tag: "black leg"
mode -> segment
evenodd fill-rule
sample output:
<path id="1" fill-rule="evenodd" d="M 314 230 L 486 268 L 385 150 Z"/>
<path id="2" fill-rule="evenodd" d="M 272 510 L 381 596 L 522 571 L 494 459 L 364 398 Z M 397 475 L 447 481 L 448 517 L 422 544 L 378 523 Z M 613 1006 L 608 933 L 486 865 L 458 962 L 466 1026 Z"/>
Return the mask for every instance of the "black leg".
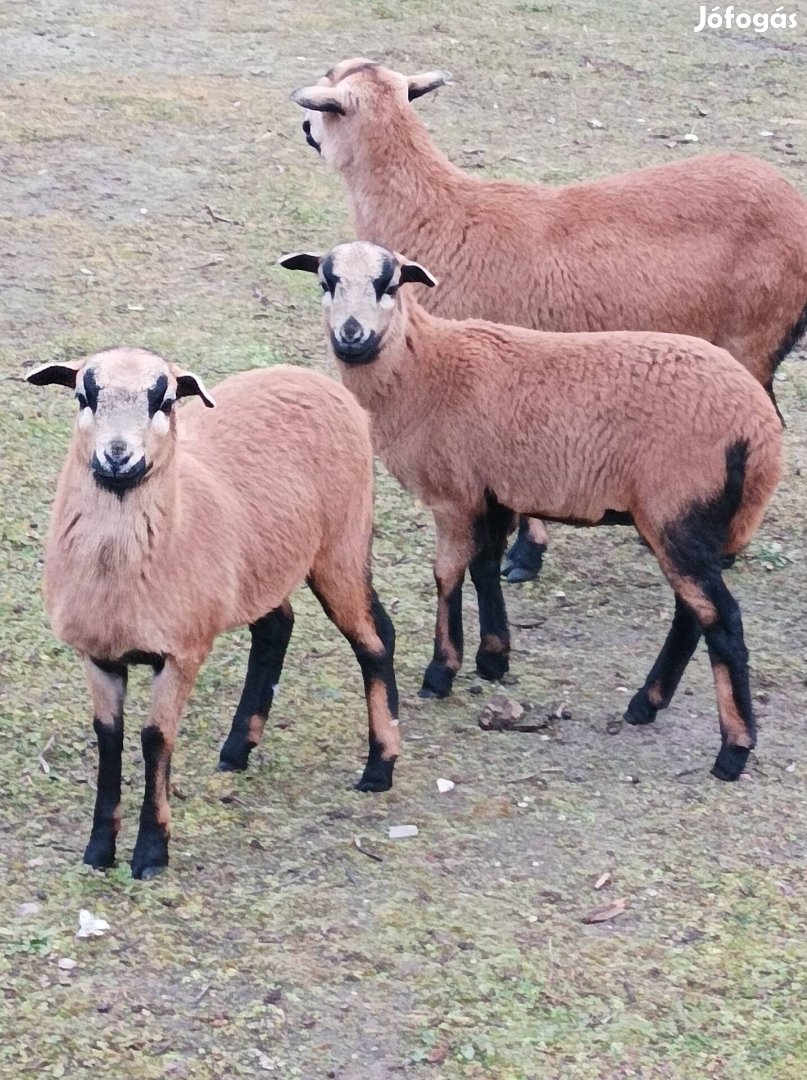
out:
<path id="1" fill-rule="evenodd" d="M 395 632 L 392 622 L 373 589 L 371 589 L 371 611 L 375 632 L 382 644 L 382 650 L 372 650 L 356 639 L 350 642 L 361 669 L 369 715 L 369 754 L 362 776 L 355 786 L 357 790 L 365 792 L 385 791 L 392 787 L 393 771 L 398 754 L 398 739 L 392 747 L 385 731 L 390 725 L 397 729 L 399 703 L 394 667 Z M 376 730 L 380 721 L 382 730 Z"/>
<path id="2" fill-rule="evenodd" d="M 139 831 L 131 865 L 133 877 L 140 879 L 148 879 L 155 876 L 168 865 L 168 849 L 169 831 L 167 815 L 171 755 L 161 728 L 149 725 L 141 730 L 141 743 L 145 768 L 145 793 L 141 810 Z M 161 812 L 164 806 L 167 813 Z"/>
<path id="3" fill-rule="evenodd" d="M 219 770 L 234 771 L 246 769 L 250 753 L 260 740 L 280 677 L 286 651 L 293 629 L 294 619 L 291 606 L 286 603 L 250 625 L 251 645 L 243 691 L 227 738 L 220 751 Z"/>
<path id="4" fill-rule="evenodd" d="M 500 582 L 500 565 L 509 529 L 512 523 L 512 513 L 496 504 L 492 504 L 485 515 L 477 520 L 475 526 L 476 552 L 469 565 L 471 577 L 477 593 L 481 643 L 476 655 L 477 674 L 488 680 L 498 680 L 508 671 L 510 646 L 509 624 Z"/>
<path id="5" fill-rule="evenodd" d="M 742 621 L 739 606 L 721 578 L 710 591 L 710 597 L 716 609 L 717 619 L 703 629 L 713 671 L 720 715 L 721 747 L 711 772 L 719 779 L 731 781 L 738 779 L 743 770 L 751 750 L 756 744 L 756 725 L 753 713 L 748 673 L 748 653 L 744 640 Z"/>
<path id="6" fill-rule="evenodd" d="M 667 639 L 642 688 L 634 695 L 625 714 L 625 721 L 639 726 L 654 721 L 658 710 L 668 706 L 701 637 L 702 629 L 694 613 L 676 595 L 674 617 Z"/>
<path id="7" fill-rule="evenodd" d="M 328 616 L 348 641 L 358 661 L 362 675 L 368 714 L 369 742 L 368 758 L 362 776 L 354 788 L 366 792 L 379 792 L 391 789 L 394 766 L 400 751 L 400 736 L 398 716 L 398 693 L 394 670 L 395 631 L 392 622 L 369 582 L 369 568 L 366 581 L 358 583 L 347 578 L 334 567 L 321 567 L 309 577 L 308 583 Z"/>
<path id="8" fill-rule="evenodd" d="M 520 517 L 516 539 L 507 553 L 506 559 L 500 574 L 510 583 L 519 583 L 535 579 L 539 575 L 547 545 L 543 525 L 525 517 Z"/>
<path id="9" fill-rule="evenodd" d="M 462 663 L 463 647 L 462 593 L 464 574 L 448 588 L 445 582 L 436 577 L 438 597 L 437 622 L 433 657 L 426 670 L 419 696 L 423 698 L 443 698 L 450 695 L 454 679 Z"/>
<path id="10" fill-rule="evenodd" d="M 135 878 L 147 879 L 156 876 L 168 865 L 168 843 L 170 836 L 170 818 L 169 793 L 171 761 L 182 713 L 194 683 L 201 661 L 199 657 L 181 661 L 174 657 L 167 657 L 162 668 L 156 668 L 152 684 L 152 697 L 149 720 L 141 729 L 141 741 L 145 771 L 145 789 L 138 834 L 132 858 L 132 873 Z"/>
<path id="11" fill-rule="evenodd" d="M 120 825 L 122 754 L 124 730 L 123 709 L 128 670 L 126 665 L 87 659 L 85 665 L 93 700 L 94 716 L 93 724 L 97 739 L 98 763 L 96 799 L 91 835 L 84 854 L 84 862 L 95 868 L 109 868 L 115 864 L 116 840 Z"/>

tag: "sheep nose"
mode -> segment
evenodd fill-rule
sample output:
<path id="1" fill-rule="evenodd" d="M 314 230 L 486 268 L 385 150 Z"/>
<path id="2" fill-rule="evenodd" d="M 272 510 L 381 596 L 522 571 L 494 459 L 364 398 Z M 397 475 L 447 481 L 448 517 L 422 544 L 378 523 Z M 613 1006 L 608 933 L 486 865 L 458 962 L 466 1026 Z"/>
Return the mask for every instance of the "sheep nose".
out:
<path id="1" fill-rule="evenodd" d="M 347 343 L 354 343 L 362 337 L 362 328 L 360 324 L 355 318 L 351 316 L 344 323 L 341 330 L 341 337 Z"/>
<path id="2" fill-rule="evenodd" d="M 120 440 L 113 440 L 104 451 L 104 456 L 112 472 L 115 473 L 122 469 L 131 458 L 131 451 L 129 451 L 126 443 Z"/>

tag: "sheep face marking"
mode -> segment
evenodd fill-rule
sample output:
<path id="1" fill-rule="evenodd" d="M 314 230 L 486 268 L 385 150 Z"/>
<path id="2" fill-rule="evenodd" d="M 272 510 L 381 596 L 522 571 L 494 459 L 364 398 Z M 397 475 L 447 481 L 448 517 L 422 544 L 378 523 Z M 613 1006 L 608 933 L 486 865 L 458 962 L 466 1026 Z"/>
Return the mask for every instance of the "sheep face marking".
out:
<path id="1" fill-rule="evenodd" d="M 197 377 L 170 364 L 154 353 L 138 349 L 109 349 L 72 364 L 43 365 L 28 374 L 27 380 L 37 385 L 57 383 L 74 389 L 79 411 L 74 434 L 74 443 L 98 486 L 121 497 L 144 480 L 152 470 L 163 465 L 172 453 L 174 426 L 171 414 L 177 398 L 197 393 L 210 406 L 213 402 Z"/>
<path id="2" fill-rule="evenodd" d="M 333 352 L 339 360 L 348 365 L 368 364 L 377 358 L 392 324 L 399 305 L 396 296 L 400 285 L 411 281 L 432 286 L 437 282 L 425 268 L 377 245 L 361 241 L 337 245 L 324 257 L 303 253 L 286 256 L 279 263 L 289 269 L 300 269 L 316 273 L 323 293 L 322 301 L 325 322 Z"/>

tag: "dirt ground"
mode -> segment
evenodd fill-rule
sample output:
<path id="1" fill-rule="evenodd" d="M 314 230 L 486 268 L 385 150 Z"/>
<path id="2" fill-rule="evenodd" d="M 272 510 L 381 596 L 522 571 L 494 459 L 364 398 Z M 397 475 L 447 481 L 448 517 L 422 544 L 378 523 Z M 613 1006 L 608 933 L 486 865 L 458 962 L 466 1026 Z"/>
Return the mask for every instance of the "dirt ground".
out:
<path id="1" fill-rule="evenodd" d="M 133 883 L 128 866 L 143 784 L 137 727 L 145 705 L 143 677 L 129 707 L 120 867 L 104 875 L 80 865 L 93 807 L 95 749 L 81 669 L 50 634 L 38 591 L 48 510 L 74 411 L 68 394 L 23 386 L 24 365 L 120 342 L 148 345 L 200 372 L 210 385 L 233 370 L 285 360 L 328 370 L 312 283 L 274 268 L 280 252 L 328 245 L 351 234 L 341 185 L 304 144 L 290 92 L 344 57 L 366 54 L 408 71 L 448 67 L 457 83 L 417 104 L 453 161 L 484 174 L 560 183 L 712 150 L 740 149 L 770 160 L 807 193 L 807 5 L 788 2 L 802 25 L 794 32 L 693 32 L 699 5 L 650 3 L 379 0 L 194 3 L 6 0 L 0 9 L 0 546 L 0 846 L 0 1076 L 387 1080 L 391 1078 L 799 1080 L 807 1073 L 807 945 L 805 776 L 807 371 L 804 351 L 787 360 L 775 385 L 786 423 L 787 474 L 753 545 L 729 576 L 745 614 L 760 743 L 742 783 L 722 785 L 708 775 L 719 740 L 708 660 L 700 651 L 672 708 L 651 729 L 620 728 L 628 693 L 641 683 L 666 633 L 672 599 L 652 559 L 628 530 L 554 530 L 542 580 L 507 592 L 516 637 L 511 694 L 548 725 L 532 734 L 483 733 L 478 713 L 495 690 L 466 672 L 447 702 L 422 702 L 414 695 L 430 650 L 433 613 L 430 517 L 379 473 L 375 581 L 397 624 L 404 749 L 391 794 L 366 798 L 349 789 L 364 755 L 364 704 L 354 658 L 306 592 L 267 737 L 243 777 L 213 772 L 245 669 L 245 634 L 222 638 L 196 686 L 175 756 L 173 863 L 160 880 Z M 104 937 L 75 940 L 81 907 L 109 921 Z M 582 922 L 589 911 L 624 899 L 624 913 L 597 925 Z M 417 824 L 416 839 L 389 841 L 393 824 Z M 455 789 L 439 795 L 437 777 L 454 779 Z"/>

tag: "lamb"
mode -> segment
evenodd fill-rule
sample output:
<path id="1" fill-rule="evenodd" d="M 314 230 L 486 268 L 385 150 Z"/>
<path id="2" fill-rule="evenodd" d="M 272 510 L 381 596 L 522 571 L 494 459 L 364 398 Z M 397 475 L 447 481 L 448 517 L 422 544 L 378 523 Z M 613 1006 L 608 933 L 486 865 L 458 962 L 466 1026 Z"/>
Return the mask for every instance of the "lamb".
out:
<path id="1" fill-rule="evenodd" d="M 291 97 L 306 110 L 303 126 L 308 143 L 345 179 L 358 238 L 382 244 L 425 263 L 441 280 L 441 289 L 418 298 L 432 314 L 459 319 L 475 317 L 548 331 L 652 330 L 697 335 L 729 351 L 773 394 L 773 372 L 807 328 L 807 201 L 771 165 L 737 154 L 704 155 L 589 182 L 560 187 L 478 179 L 462 173 L 440 152 L 409 102 L 447 83 L 451 77 L 438 70 L 408 77 L 366 59 L 353 59 L 336 65 L 315 85 L 297 90 Z M 508 577 L 516 582 L 536 576 L 547 538 L 539 522 L 521 523 Z"/>
<path id="2" fill-rule="evenodd" d="M 134 878 L 151 878 L 168 864 L 170 766 L 181 715 L 199 670 L 219 633 L 248 623 L 252 640 L 243 692 L 219 759 L 221 770 L 242 770 L 263 732 L 294 623 L 289 595 L 306 579 L 328 615 L 352 646 L 362 673 L 369 717 L 369 755 L 358 790 L 387 791 L 399 750 L 393 626 L 372 587 L 370 569 L 372 514 L 372 450 L 367 416 L 344 387 L 322 375 L 286 366 L 242 373 L 219 384 L 215 402 L 198 377 L 142 348 L 111 348 L 74 362 L 47 363 L 26 375 L 34 385 L 57 384 L 73 389 L 80 409 L 57 489 L 46 548 L 44 587 L 46 606 L 55 634 L 83 658 L 92 701 L 99 756 L 96 806 L 84 861 L 97 869 L 113 866 L 120 821 L 123 710 L 129 665 L 148 664 L 154 673 L 150 713 L 140 732 L 145 765 L 145 794 L 131 867 Z M 177 416 L 176 401 L 194 397 Z"/>
<path id="3" fill-rule="evenodd" d="M 421 696 L 447 696 L 463 658 L 461 587 L 468 567 L 478 596 L 481 642 L 476 658 L 479 674 L 493 680 L 508 670 L 509 632 L 498 567 L 515 513 L 579 525 L 633 524 L 653 551 L 675 595 L 675 615 L 666 643 L 643 685 L 629 704 L 625 719 L 634 724 L 648 724 L 669 703 L 702 634 L 706 639 L 715 683 L 722 741 L 712 773 L 723 781 L 738 778 L 756 739 L 740 610 L 722 579 L 721 556 L 739 552 L 757 528 L 781 472 L 781 425 L 773 405 L 760 384 L 725 351 L 697 338 L 647 332 L 545 333 L 478 320 L 448 321 L 428 313 L 402 286 L 410 282 L 434 287 L 435 278 L 421 265 L 366 241 L 337 245 L 326 257 L 298 252 L 280 260 L 285 267 L 317 273 L 322 290 L 326 333 L 344 383 L 371 414 L 374 447 L 389 471 L 433 512 L 437 533 L 434 572 L 438 595 L 434 656 L 425 673 Z"/>

